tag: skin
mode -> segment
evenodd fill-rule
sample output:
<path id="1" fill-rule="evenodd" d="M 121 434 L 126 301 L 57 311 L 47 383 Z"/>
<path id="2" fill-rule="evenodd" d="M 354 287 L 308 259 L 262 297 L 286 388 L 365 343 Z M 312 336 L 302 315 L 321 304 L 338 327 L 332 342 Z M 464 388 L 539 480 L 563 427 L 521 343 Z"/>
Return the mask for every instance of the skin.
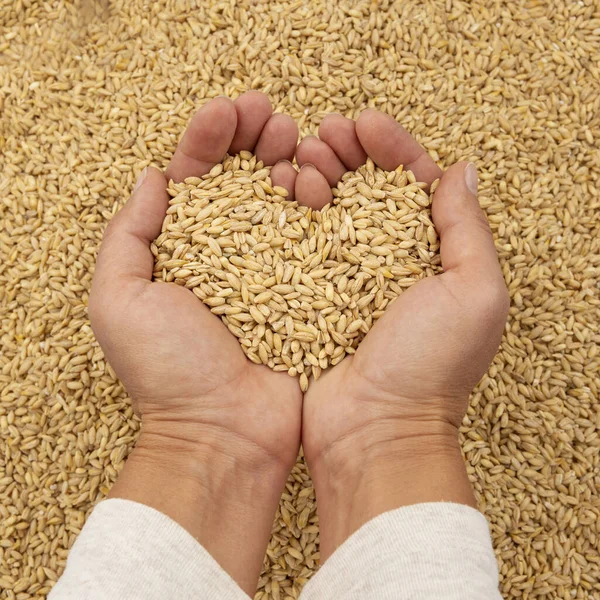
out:
<path id="1" fill-rule="evenodd" d="M 362 113 L 356 123 L 339 115 L 326 116 L 319 131 L 320 139 L 304 138 L 297 151 L 299 164 L 314 164 L 313 181 L 320 177 L 319 197 L 305 195 L 301 172 L 296 181 L 297 202 L 319 208 L 332 199 L 324 188 L 347 170 L 354 169 L 369 156 L 379 167 L 390 170 L 402 164 L 414 171 L 417 179 L 430 184 L 441 176 L 432 205 L 433 219 L 440 238 L 444 274 L 420 281 L 395 301 L 361 343 L 357 351 L 312 383 L 304 397 L 302 444 L 314 481 L 320 516 L 321 557 L 325 560 L 357 528 L 380 513 L 409 504 L 432 501 L 450 501 L 476 506 L 458 443 L 458 430 L 467 408 L 470 392 L 487 369 L 499 345 L 508 311 L 508 295 L 487 221 L 465 179 L 468 163 L 457 163 L 443 174 L 426 152 L 394 119 L 371 109 Z"/>
<path id="2" fill-rule="evenodd" d="M 160 230 L 168 203 L 165 177 L 178 180 L 207 173 L 228 152 L 251 150 L 273 168 L 271 178 L 301 204 L 319 208 L 331 201 L 331 188 L 345 172 L 363 164 L 368 155 L 385 170 L 404 164 L 429 183 L 443 174 L 414 139 L 390 117 L 368 109 L 355 122 L 336 114 L 324 118 L 318 137 L 305 138 L 296 150 L 298 131 L 290 117 L 274 115 L 266 96 L 250 91 L 233 102 L 223 97 L 211 101 L 194 116 L 164 176 L 152 168 L 106 230 L 97 265 L 89 307 L 93 329 L 112 367 L 124 383 L 142 420 L 142 434 L 110 496 L 141 502 L 163 512 L 187 529 L 250 596 L 255 590 L 277 503 L 301 442 L 315 483 L 321 521 L 321 558 L 326 559 L 356 528 L 384 511 L 415 502 L 446 500 L 475 505 L 457 441 L 457 430 L 466 409 L 469 393 L 486 369 L 497 348 L 507 312 L 507 295 L 487 222 L 465 180 L 466 163 L 457 164 L 444 173 L 434 199 L 433 217 L 440 236 L 444 275 L 421 281 L 399 297 L 366 337 L 357 352 L 313 382 L 303 400 L 296 380 L 249 362 L 228 330 L 190 291 L 175 285 L 151 281 L 153 259 L 149 246 Z M 295 151 L 300 170 L 290 163 Z"/>
<path id="3" fill-rule="evenodd" d="M 184 526 L 217 560 L 248 594 L 255 590 L 276 507 L 289 472 L 295 462 L 300 442 L 302 397 L 296 380 L 247 361 L 238 343 L 221 322 L 187 288 L 151 280 L 153 260 L 149 244 L 159 234 L 168 204 L 167 179 L 156 169 L 149 169 L 143 183 L 107 227 L 97 262 L 89 308 L 93 329 L 112 367 L 126 387 L 142 420 L 142 434 L 110 496 L 138 501 L 158 509 Z M 201 176 L 222 159 L 229 148 L 252 150 L 268 164 L 293 156 L 299 130 L 284 115 L 273 115 L 267 97 L 252 91 L 234 102 L 222 97 L 209 102 L 192 119 L 165 174 L 178 181 L 190 176 Z"/>

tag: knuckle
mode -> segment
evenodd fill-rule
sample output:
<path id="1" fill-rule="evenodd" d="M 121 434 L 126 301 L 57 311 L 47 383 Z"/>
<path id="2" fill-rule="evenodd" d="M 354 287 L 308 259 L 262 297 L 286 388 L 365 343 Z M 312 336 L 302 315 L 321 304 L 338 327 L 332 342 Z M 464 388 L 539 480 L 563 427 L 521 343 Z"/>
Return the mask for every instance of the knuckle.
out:
<path id="1" fill-rule="evenodd" d="M 103 238 L 103 242 L 111 238 L 115 233 L 119 226 L 119 222 L 121 221 L 122 209 L 114 215 L 108 223 L 104 231 Z"/>
<path id="2" fill-rule="evenodd" d="M 507 317 L 509 312 L 510 306 L 510 298 L 508 290 L 506 286 L 502 280 L 498 294 L 497 302 L 498 300 L 498 309 L 505 318 Z"/>
<path id="3" fill-rule="evenodd" d="M 93 329 L 102 322 L 104 312 L 103 303 L 98 293 L 94 289 L 93 288 L 89 298 L 88 307 L 88 314 Z"/>
<path id="4" fill-rule="evenodd" d="M 340 116 L 334 113 L 330 113 L 324 117 L 321 123 L 320 128 L 332 126 L 339 117 Z"/>
<path id="5" fill-rule="evenodd" d="M 488 322 L 495 323 L 504 322 L 508 314 L 510 302 L 508 291 L 504 282 L 501 277 L 499 277 L 482 286 L 478 296 L 478 301 L 477 303 L 479 316 Z"/>

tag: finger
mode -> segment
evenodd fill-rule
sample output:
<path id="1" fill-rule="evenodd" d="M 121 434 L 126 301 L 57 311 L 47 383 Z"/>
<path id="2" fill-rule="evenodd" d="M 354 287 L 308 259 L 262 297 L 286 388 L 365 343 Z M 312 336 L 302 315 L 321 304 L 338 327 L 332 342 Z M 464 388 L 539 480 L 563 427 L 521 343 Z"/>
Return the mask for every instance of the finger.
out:
<path id="1" fill-rule="evenodd" d="M 299 144 L 296 151 L 296 158 L 299 165 L 301 166 L 308 163 L 314 165 L 324 176 L 331 188 L 337 184 L 347 170 L 345 166 L 339 159 L 336 154 L 328 144 L 313 136 L 307 136 Z"/>
<path id="2" fill-rule="evenodd" d="M 232 101 L 224 97 L 219 97 L 212 100 L 202 107 L 193 117 L 184 134 L 166 171 L 166 177 L 177 182 L 193 176 L 199 177 L 207 173 L 215 164 L 223 159 L 229 148 L 236 132 L 237 118 L 236 110 Z"/>
<path id="3" fill-rule="evenodd" d="M 271 180 L 274 186 L 280 186 L 286 189 L 288 192 L 287 200 L 294 201 L 295 197 L 295 186 L 298 173 L 292 164 L 286 160 L 282 160 L 273 166 L 271 172 Z"/>
<path id="4" fill-rule="evenodd" d="M 477 174 L 475 166 L 470 163 L 460 162 L 449 168 L 444 174 L 434 194 L 432 209 L 432 217 L 440 239 L 440 250 L 444 274 L 459 273 L 470 279 L 485 277 L 485 279 L 502 277 L 492 234 L 485 215 L 480 207 L 477 197 Z"/>
<path id="5" fill-rule="evenodd" d="M 319 128 L 319 138 L 330 146 L 330 147 L 345 166 L 347 170 L 356 170 L 362 165 L 366 163 L 367 155 L 362 146 L 357 136 L 355 128 L 355 122 L 339 114 L 330 114 L 324 118 Z"/>
<path id="6" fill-rule="evenodd" d="M 272 114 L 272 109 L 271 104 L 267 96 L 259 92 L 253 91 L 249 91 L 242 95 L 234 101 L 234 105 L 237 116 L 237 128 L 229 149 L 229 154 L 236 154 L 243 150 L 253 151 L 259 139 L 262 130 Z"/>
<path id="7" fill-rule="evenodd" d="M 166 179 L 158 169 L 148 168 L 141 175 L 130 199 L 111 221 L 107 228 L 100 248 L 95 271 L 92 296 L 100 290 L 110 298 L 114 294 L 106 290 L 122 290 L 124 284 L 133 281 L 151 281 L 154 261 L 149 245 L 160 233 L 168 205 L 169 198 L 166 189 Z"/>
<path id="8" fill-rule="evenodd" d="M 305 164 L 301 169 L 296 179 L 295 197 L 300 205 L 307 206 L 319 210 L 332 201 L 333 197 L 328 181 L 320 171 L 310 164 Z"/>
<path id="9" fill-rule="evenodd" d="M 370 158 L 382 169 L 390 171 L 402 164 L 406 170 L 411 170 L 418 180 L 430 184 L 441 176 L 442 172 L 425 150 L 395 119 L 388 115 L 372 109 L 366 109 L 359 117 L 356 123 L 356 134 L 362 146 Z"/>
<path id="10" fill-rule="evenodd" d="M 255 153 L 258 159 L 263 161 L 265 165 L 273 165 L 281 160 L 292 160 L 295 152 L 298 139 L 298 128 L 295 121 L 290 116 L 278 113 L 271 116 L 265 125 L 262 131 L 255 149 Z"/>

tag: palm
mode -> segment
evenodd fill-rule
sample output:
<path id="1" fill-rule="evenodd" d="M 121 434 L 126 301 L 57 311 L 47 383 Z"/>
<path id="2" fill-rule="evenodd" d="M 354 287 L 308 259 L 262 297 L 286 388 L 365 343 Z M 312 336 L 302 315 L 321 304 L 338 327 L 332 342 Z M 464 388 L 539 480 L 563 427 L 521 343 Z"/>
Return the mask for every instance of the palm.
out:
<path id="1" fill-rule="evenodd" d="M 464 322 L 467 317 L 459 303 L 437 277 L 423 280 L 408 290 L 394 302 L 361 343 L 355 355 L 346 359 L 318 381 L 313 383 L 305 399 L 305 421 L 311 424 L 303 440 L 308 454 L 322 453 L 324 445 L 331 446 L 356 431 L 367 429 L 372 422 L 390 417 L 408 422 L 432 409 L 432 416 L 442 400 L 448 408 L 448 413 L 439 415 L 440 420 L 450 421 L 455 427 L 460 424 L 455 417 L 465 407 L 469 391 L 481 376 L 490 357 L 486 355 L 473 356 L 464 353 L 461 346 L 470 347 L 464 338 Z M 471 380 L 461 379 L 458 387 L 455 373 L 464 372 L 465 367 L 473 372 Z M 328 398 L 332 401 L 318 402 L 317 398 Z"/>
<path id="2" fill-rule="evenodd" d="M 363 341 L 354 359 L 354 369 L 363 379 L 367 379 L 378 392 L 412 398 L 420 398 L 422 402 L 439 400 L 440 390 L 444 390 L 447 397 L 464 399 L 481 375 L 480 366 L 487 358 L 478 359 L 472 352 L 466 353 L 463 348 L 473 348 L 464 338 L 465 331 L 464 324 L 469 317 L 467 309 L 446 287 L 443 276 L 422 280 L 405 292 L 394 303 Z M 463 373 L 466 368 L 472 370 L 472 376 L 469 380 L 461 379 L 459 388 L 454 373 L 458 370 Z"/>
<path id="3" fill-rule="evenodd" d="M 124 314 L 120 337 L 136 339 L 136 346 L 130 356 L 122 356 L 118 368 L 120 377 L 131 395 L 144 412 L 152 411 L 155 403 L 162 410 L 165 403 L 186 402 L 191 398 L 196 398 L 227 384 L 238 376 L 246 365 L 239 346 L 222 325 L 188 290 L 177 286 L 157 282 L 147 285 L 129 306 Z M 152 360 L 139 364 L 138 355 L 152 356 Z M 171 382 L 168 388 L 160 384 L 167 380 Z M 215 370 L 214 365 L 223 365 Z"/>
<path id="4" fill-rule="evenodd" d="M 244 355 L 239 343 L 229 332 L 223 323 L 188 290 L 174 285 L 156 282 L 149 285 L 130 310 L 131 327 L 142 346 L 138 355 L 154 357 L 150 364 L 136 365 L 137 370 L 134 380 L 129 383 L 124 375 L 124 383 L 147 416 L 164 411 L 184 415 L 191 421 L 215 425 L 221 421 L 235 433 L 262 447 L 273 455 L 280 451 L 281 439 L 293 439 L 298 435 L 301 400 L 297 382 L 284 373 L 275 373 L 265 367 L 251 363 Z M 157 396 L 157 391 L 164 387 L 164 381 L 172 382 L 168 390 Z M 229 398 L 229 406 L 224 405 L 223 397 Z"/>

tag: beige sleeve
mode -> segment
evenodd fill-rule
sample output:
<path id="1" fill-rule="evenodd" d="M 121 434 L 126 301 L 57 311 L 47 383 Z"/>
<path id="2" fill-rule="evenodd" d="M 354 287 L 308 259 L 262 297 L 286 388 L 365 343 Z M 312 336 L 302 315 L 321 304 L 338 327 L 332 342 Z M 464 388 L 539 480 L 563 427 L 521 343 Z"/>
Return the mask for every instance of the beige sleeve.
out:
<path id="1" fill-rule="evenodd" d="M 248 597 L 202 546 L 184 529 L 165 515 L 147 506 L 126 500 L 111 499 L 102 502 L 95 508 L 69 554 L 65 571 L 49 595 L 48 600 L 247 600 Z"/>
<path id="2" fill-rule="evenodd" d="M 302 600 L 481 600 L 502 600 L 497 590 L 498 575 L 487 524 L 483 516 L 472 508 L 454 504 L 436 503 L 410 506 L 381 515 L 366 524 L 341 546 L 307 585 L 301 596 Z M 146 506 L 125 500 L 112 499 L 99 503 L 70 552 L 65 572 L 48 597 L 49 600 L 162 600 L 167 597 L 182 600 L 249 600 L 246 595 L 200 544 L 181 527 L 166 516 Z"/>
<path id="3" fill-rule="evenodd" d="M 339 547 L 307 585 L 300 596 L 301 600 L 502 600 L 498 588 L 498 570 L 486 520 L 478 511 L 463 505 L 448 503 L 430 503 L 405 507 L 383 514 L 368 522 Z"/>

